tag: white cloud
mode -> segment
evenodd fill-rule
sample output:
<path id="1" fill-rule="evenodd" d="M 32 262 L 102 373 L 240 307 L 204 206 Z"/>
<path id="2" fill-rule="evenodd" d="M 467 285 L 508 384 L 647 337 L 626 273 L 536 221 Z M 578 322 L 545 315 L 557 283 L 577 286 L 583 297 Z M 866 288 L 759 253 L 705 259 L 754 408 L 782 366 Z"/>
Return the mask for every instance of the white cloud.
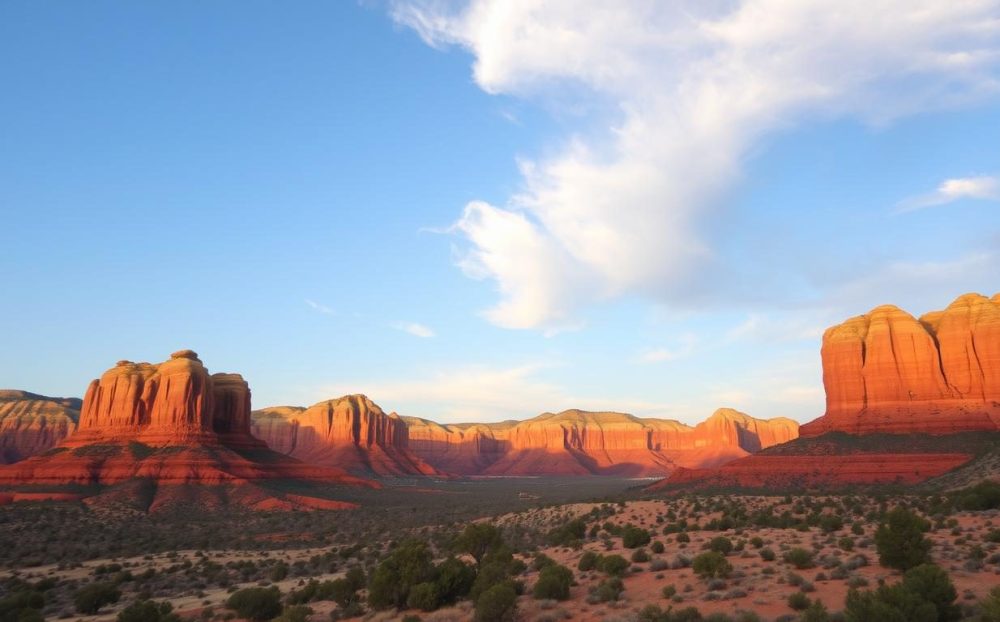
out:
<path id="1" fill-rule="evenodd" d="M 396 329 L 407 333 L 416 337 L 425 338 L 430 338 L 435 336 L 436 334 L 432 329 L 423 324 L 412 322 L 397 322 L 392 324 L 392 327 Z"/>
<path id="2" fill-rule="evenodd" d="M 897 204 L 895 212 L 900 213 L 948 204 L 961 199 L 974 199 L 996 201 L 1000 201 L 1000 178 L 993 176 L 977 176 L 973 177 L 947 179 L 941 183 L 936 190 L 930 193 L 906 199 Z"/>
<path id="3" fill-rule="evenodd" d="M 626 295 L 640 295 L 672 303 L 682 299 L 687 285 L 716 258 L 703 235 L 708 216 L 741 174 L 742 162 L 771 133 L 815 118 L 848 117 L 883 124 L 905 114 L 966 103 L 1000 93 L 1000 0 L 880 0 L 744 0 L 740 2 L 670 2 L 579 0 L 474 0 L 458 3 L 429 0 L 396 0 L 392 15 L 435 47 L 460 46 L 474 54 L 474 77 L 481 89 L 558 105 L 569 99 L 584 112 L 579 127 L 556 156 L 523 164 L 523 189 L 502 206 L 472 201 L 454 227 L 469 243 L 459 263 L 467 275 L 496 281 L 501 300 L 485 314 L 490 321 L 504 327 L 553 329 L 573 323 L 581 305 Z"/>
<path id="4" fill-rule="evenodd" d="M 305 303 L 311 308 L 315 310 L 320 313 L 330 315 L 334 315 L 335 311 L 329 307 L 314 301 L 310 299 L 305 299 Z"/>

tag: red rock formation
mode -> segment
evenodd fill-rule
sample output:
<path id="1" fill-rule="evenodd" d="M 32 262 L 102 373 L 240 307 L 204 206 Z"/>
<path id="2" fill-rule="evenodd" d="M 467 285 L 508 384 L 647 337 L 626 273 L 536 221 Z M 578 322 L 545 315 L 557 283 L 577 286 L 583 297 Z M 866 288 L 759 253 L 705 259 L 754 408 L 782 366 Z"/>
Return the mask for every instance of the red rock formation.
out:
<path id="1" fill-rule="evenodd" d="M 269 450 L 264 442 L 250 435 L 250 392 L 246 382 L 237 374 L 209 374 L 194 352 L 187 349 L 173 354 L 170 360 L 157 365 L 123 361 L 91 383 L 84 400 L 78 431 L 53 449 L 13 465 L 0 468 L 0 486 L 13 490 L 23 485 L 57 487 L 71 485 L 114 487 L 98 496 L 117 498 L 136 481 L 149 482 L 156 490 L 148 507 L 156 509 L 176 499 L 196 502 L 239 500 L 255 507 L 320 507 L 326 502 L 320 499 L 311 505 L 278 493 L 268 493 L 252 483 L 264 480 L 289 479 L 322 483 L 378 486 L 371 482 L 350 476 L 340 469 L 311 465 Z"/>
<path id="2" fill-rule="evenodd" d="M 943 311 L 927 313 L 918 320 L 900 309 L 887 305 L 828 329 L 823 336 L 822 355 L 827 402 L 826 414 L 801 428 L 802 436 L 815 436 L 832 431 L 865 434 L 877 432 L 946 434 L 964 431 L 1000 429 L 1000 295 L 990 299 L 977 294 L 966 294 L 957 299 Z"/>
<path id="3" fill-rule="evenodd" d="M 832 488 L 850 485 L 871 484 L 913 484 L 941 475 L 969 461 L 973 457 L 968 454 L 938 453 L 861 453 L 835 456 L 791 455 L 752 455 L 712 469 L 678 469 L 668 477 L 646 489 L 650 491 L 745 488 L 758 488 L 781 490 L 815 487 Z"/>
<path id="4" fill-rule="evenodd" d="M 363 395 L 350 395 L 317 403 L 309 408 L 283 407 L 268 408 L 252 413 L 252 432 L 275 450 L 312 464 L 336 466 L 353 473 L 389 476 L 439 474 L 434 468 L 424 462 L 409 450 L 407 426 L 396 413 L 385 414 L 379 406 Z"/>
<path id="5" fill-rule="evenodd" d="M 575 410 L 546 414 L 521 422 L 508 421 L 496 424 L 456 424 L 442 425 L 422 419 L 407 418 L 411 447 L 417 455 L 441 470 L 466 475 L 535 475 L 616 474 L 634 476 L 661 475 L 671 472 L 677 465 L 706 466 L 725 462 L 797 436 L 798 423 L 787 419 L 758 420 L 730 409 L 720 409 L 708 420 L 693 428 L 675 421 L 639 418 L 628 414 L 608 412 L 597 413 Z"/>
<path id="6" fill-rule="evenodd" d="M 49 450 L 72 433 L 75 429 L 80 415 L 80 400 L 69 398 L 53 398 L 15 390 L 0 390 L 0 464 L 12 463 Z"/>

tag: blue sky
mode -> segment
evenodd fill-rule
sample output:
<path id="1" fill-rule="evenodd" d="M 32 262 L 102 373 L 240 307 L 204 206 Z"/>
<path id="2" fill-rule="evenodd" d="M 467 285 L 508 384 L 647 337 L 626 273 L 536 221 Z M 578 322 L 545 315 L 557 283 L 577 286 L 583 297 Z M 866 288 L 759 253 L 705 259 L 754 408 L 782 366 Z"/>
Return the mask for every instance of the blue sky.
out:
<path id="1" fill-rule="evenodd" d="M 307 3 L 63 3 L 5 2 L 0 7 L 0 210 L 4 226 L 1 385 L 57 395 L 82 395 L 87 382 L 120 359 L 162 361 L 171 351 L 190 346 L 213 371 L 239 371 L 251 382 L 255 405 L 306 404 L 349 392 L 365 392 L 387 409 L 446 421 L 517 418 L 570 407 L 619 410 L 696 422 L 720 406 L 807 421 L 823 412 L 819 348 L 822 328 L 888 301 L 917 314 L 944 306 L 962 292 L 1000 292 L 1000 9 L 996 3 L 902 3 L 876 15 L 863 3 L 808 2 L 792 8 L 765 0 L 708 7 L 625 2 L 609 5 L 482 2 Z"/>

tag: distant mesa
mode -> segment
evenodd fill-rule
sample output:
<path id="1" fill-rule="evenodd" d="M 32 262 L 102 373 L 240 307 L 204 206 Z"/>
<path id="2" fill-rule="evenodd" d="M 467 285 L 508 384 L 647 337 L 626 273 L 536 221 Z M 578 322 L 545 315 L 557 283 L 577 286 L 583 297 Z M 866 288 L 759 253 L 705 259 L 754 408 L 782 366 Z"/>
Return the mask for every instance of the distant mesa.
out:
<path id="1" fill-rule="evenodd" d="M 264 440 L 271 449 L 311 464 L 335 466 L 360 475 L 392 476 L 431 475 L 439 476 L 444 474 L 428 464 L 409 449 L 409 438 L 407 424 L 395 413 L 386 414 L 377 404 L 364 395 L 350 395 L 320 402 L 308 408 L 283 406 L 262 409 L 252 412 L 251 430 L 254 436 Z"/>
<path id="2" fill-rule="evenodd" d="M 409 446 L 418 457 L 442 471 L 466 475 L 592 475 L 652 476 L 669 474 L 678 466 L 704 467 L 717 465 L 798 437 L 798 424 L 789 419 L 760 420 L 731 409 L 719 409 L 707 420 L 693 427 L 671 420 L 637 417 L 625 413 L 570 410 L 557 413 L 545 413 L 529 420 L 496 423 L 440 424 L 424 419 L 404 417 L 409 429 Z"/>
<path id="3" fill-rule="evenodd" d="M 0 501 L 24 498 L 26 486 L 37 498 L 39 486 L 54 488 L 50 494 L 59 495 L 58 486 L 92 487 L 95 491 L 88 502 L 128 499 L 131 504 L 137 495 L 143 497 L 142 508 L 153 510 L 182 501 L 203 504 L 243 503 L 261 509 L 273 509 L 350 506 L 336 501 L 267 491 L 261 484 L 283 479 L 328 484 L 378 486 L 335 468 L 314 466 L 272 451 L 250 433 L 250 389 L 239 374 L 210 374 L 193 351 L 183 349 L 161 364 L 121 362 L 90 384 L 82 404 L 77 431 L 48 451 L 0 469 L 0 486 L 10 490 Z"/>
<path id="4" fill-rule="evenodd" d="M 0 390 L 0 464 L 10 464 L 49 450 L 75 431 L 80 416 L 81 400 L 74 398 L 55 398 L 17 390 Z"/>
<path id="5" fill-rule="evenodd" d="M 827 408 L 824 415 L 800 428 L 801 439 L 728 464 L 716 469 L 680 469 L 652 489 L 802 486 L 826 486 L 844 484 L 912 483 L 938 476 L 973 459 L 976 433 L 1000 431 L 1000 293 L 990 298 L 977 294 L 964 294 L 942 311 L 927 313 L 918 319 L 894 306 L 884 305 L 828 329 L 823 336 L 821 355 Z M 871 443 L 864 438 L 876 435 Z"/>

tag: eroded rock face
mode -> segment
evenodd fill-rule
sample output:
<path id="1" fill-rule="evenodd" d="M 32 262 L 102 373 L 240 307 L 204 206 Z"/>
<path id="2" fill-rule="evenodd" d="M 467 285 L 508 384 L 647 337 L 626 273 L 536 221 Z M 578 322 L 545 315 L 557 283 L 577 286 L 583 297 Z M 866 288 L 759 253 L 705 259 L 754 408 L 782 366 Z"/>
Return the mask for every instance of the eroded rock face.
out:
<path id="1" fill-rule="evenodd" d="M 159 364 L 139 363 L 120 361 L 98 379 L 91 382 L 84 399 L 78 432 L 68 441 L 67 446 L 79 446 L 104 442 L 135 441 L 154 446 L 227 443 L 248 447 L 264 447 L 263 443 L 250 435 L 250 389 L 239 374 L 211 374 L 192 350 L 182 350 L 172 354 L 169 360 Z"/>
<path id="2" fill-rule="evenodd" d="M 670 473 L 678 465 L 698 467 L 719 464 L 797 437 L 798 423 L 788 419 L 759 420 L 730 409 L 720 409 L 711 418 L 692 428 L 677 421 L 641 418 L 622 413 L 572 410 L 546 414 L 521 422 L 508 421 L 494 424 L 439 424 L 424 419 L 408 418 L 410 448 L 422 459 L 441 470 L 466 475 L 558 475 L 589 474 L 654 475 Z"/>
<path id="3" fill-rule="evenodd" d="M 822 355 L 827 402 L 826 415 L 802 427 L 802 436 L 815 436 L 831 431 L 841 431 L 853 434 L 920 432 L 934 434 L 1000 429 L 1000 295 L 989 298 L 976 294 L 965 294 L 942 311 L 928 313 L 918 319 L 892 305 L 881 306 L 827 330 L 823 336 Z"/>
<path id="4" fill-rule="evenodd" d="M 121 362 L 90 384 L 83 402 L 78 431 L 47 451 L 0 469 L 0 488 L 9 492 L 0 503 L 28 499 L 20 488 L 26 485 L 52 490 L 33 490 L 33 494 L 63 495 L 66 485 L 98 486 L 99 494 L 85 493 L 87 503 L 127 499 L 145 509 L 155 510 L 176 503 L 214 504 L 243 503 L 259 509 L 283 509 L 351 506 L 326 499 L 272 492 L 254 482 L 276 479 L 378 487 L 375 483 L 348 475 L 344 470 L 303 462 L 268 449 L 265 443 L 250 434 L 250 389 L 239 374 L 210 374 L 194 352 L 184 350 L 174 353 L 168 361 L 158 364 Z"/>
<path id="5" fill-rule="evenodd" d="M 355 473 L 372 474 L 387 476 L 436 474 L 436 470 L 424 462 L 409 450 L 407 426 L 396 413 L 386 414 L 379 406 L 363 395 L 350 395 L 320 402 L 306 409 L 295 407 L 276 407 L 263 409 L 252 414 L 252 432 L 275 450 L 312 464 L 333 465 Z"/>
<path id="6" fill-rule="evenodd" d="M 81 403 L 79 399 L 69 398 L 53 398 L 17 390 L 0 390 L 0 464 L 9 464 L 49 450 L 75 431 L 80 414 Z"/>

